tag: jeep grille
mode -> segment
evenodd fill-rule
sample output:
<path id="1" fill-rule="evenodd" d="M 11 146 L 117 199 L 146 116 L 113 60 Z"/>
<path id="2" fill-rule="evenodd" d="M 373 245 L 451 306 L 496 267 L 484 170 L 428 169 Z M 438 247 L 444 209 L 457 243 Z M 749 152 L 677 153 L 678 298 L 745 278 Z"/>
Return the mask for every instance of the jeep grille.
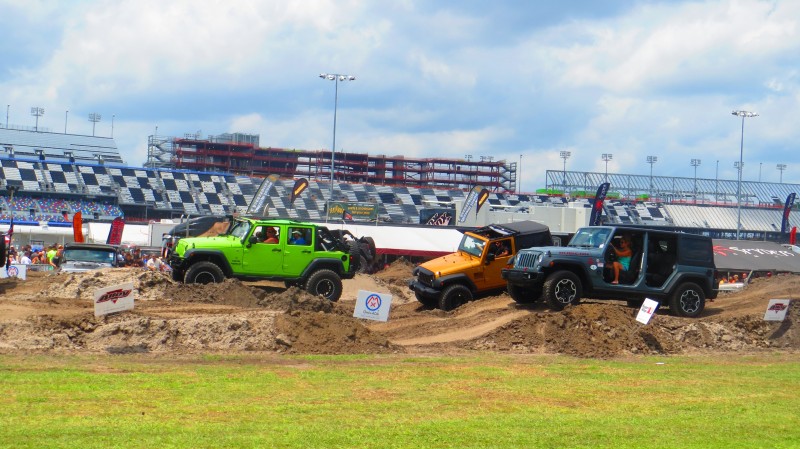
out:
<path id="1" fill-rule="evenodd" d="M 535 267 L 538 259 L 541 253 L 537 252 L 519 252 L 517 258 L 515 265 L 516 268 L 531 268 Z"/>

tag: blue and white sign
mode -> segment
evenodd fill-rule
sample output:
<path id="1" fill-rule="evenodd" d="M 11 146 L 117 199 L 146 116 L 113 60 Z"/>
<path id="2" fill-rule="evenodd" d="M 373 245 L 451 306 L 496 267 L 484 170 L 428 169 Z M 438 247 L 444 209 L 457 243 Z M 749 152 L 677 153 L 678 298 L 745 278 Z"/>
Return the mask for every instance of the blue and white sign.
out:
<path id="1" fill-rule="evenodd" d="M 388 320 L 392 297 L 392 294 L 379 293 L 361 290 L 359 290 L 353 317 L 358 318 L 387 322 Z"/>
<path id="2" fill-rule="evenodd" d="M 12 264 L 6 270 L 6 266 L 0 266 L 0 278 L 6 278 L 15 277 L 21 280 L 26 280 L 27 274 L 27 265 L 21 264 Z"/>

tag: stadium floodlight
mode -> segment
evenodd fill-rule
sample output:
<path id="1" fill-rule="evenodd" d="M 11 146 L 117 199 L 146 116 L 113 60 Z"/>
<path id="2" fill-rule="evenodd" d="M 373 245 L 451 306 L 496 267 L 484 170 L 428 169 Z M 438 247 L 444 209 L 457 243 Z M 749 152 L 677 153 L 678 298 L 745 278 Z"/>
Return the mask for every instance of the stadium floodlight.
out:
<path id="1" fill-rule="evenodd" d="M 88 117 L 88 120 L 93 123 L 93 131 L 92 136 L 95 136 L 95 127 L 97 122 L 101 121 L 101 115 L 97 113 L 90 113 Z"/>
<path id="2" fill-rule="evenodd" d="M 780 171 L 780 178 L 779 183 L 782 183 L 782 174 L 785 169 L 786 171 L 787 165 L 785 164 L 779 163 L 781 164 L 777 164 L 776 168 Z"/>
<path id="3" fill-rule="evenodd" d="M 44 109 L 40 107 L 32 107 L 31 110 L 31 115 L 36 116 L 36 120 L 35 131 L 39 132 L 38 131 L 38 123 L 39 117 L 44 115 Z"/>
<path id="4" fill-rule="evenodd" d="M 605 163 L 605 182 L 609 181 L 608 180 L 608 162 L 613 159 L 613 154 L 609 153 L 603 153 L 602 155 L 602 159 Z"/>
<path id="5" fill-rule="evenodd" d="M 696 205 L 697 199 L 697 167 L 702 164 L 700 159 L 691 159 L 690 165 L 694 167 L 694 202 Z"/>
<path id="6" fill-rule="evenodd" d="M 571 157 L 571 152 L 569 151 L 560 151 L 559 153 L 559 157 L 563 159 L 563 179 L 564 193 L 566 194 L 567 189 L 566 172 L 566 163 L 567 159 Z"/>
<path id="7" fill-rule="evenodd" d="M 743 139 L 745 118 L 757 117 L 759 115 L 753 112 L 741 110 L 732 110 L 732 115 L 742 118 L 741 130 L 740 155 L 738 166 L 737 195 L 737 221 L 736 240 L 740 240 L 741 228 L 741 186 L 743 162 Z"/>
<path id="8" fill-rule="evenodd" d="M 337 120 L 338 98 L 338 85 L 339 81 L 355 81 L 356 77 L 352 75 L 336 74 L 331 74 L 321 73 L 318 77 L 335 82 L 334 118 L 333 123 L 333 141 L 331 151 L 331 163 L 330 186 L 329 195 L 326 204 L 326 223 L 330 213 L 329 206 L 332 199 L 333 193 L 335 166 L 335 154 L 336 134 Z"/>
<path id="9" fill-rule="evenodd" d="M 650 196 L 652 199 L 653 195 L 653 165 L 657 162 L 658 158 L 657 156 L 648 155 L 646 159 L 647 163 L 651 165 L 650 172 Z"/>

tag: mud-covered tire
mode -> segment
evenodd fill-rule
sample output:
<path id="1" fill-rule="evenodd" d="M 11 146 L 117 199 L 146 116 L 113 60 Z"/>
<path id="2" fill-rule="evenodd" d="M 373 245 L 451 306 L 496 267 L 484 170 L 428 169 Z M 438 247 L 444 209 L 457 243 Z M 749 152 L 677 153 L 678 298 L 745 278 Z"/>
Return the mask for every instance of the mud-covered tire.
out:
<path id="1" fill-rule="evenodd" d="M 315 296 L 321 296 L 333 302 L 339 301 L 343 290 L 342 280 L 334 271 L 327 269 L 321 269 L 311 274 L 305 285 L 308 292 Z"/>
<path id="2" fill-rule="evenodd" d="M 507 291 L 509 295 L 514 301 L 520 304 L 531 304 L 536 302 L 540 299 L 542 291 L 537 288 L 527 288 L 510 284 L 507 284 Z"/>
<path id="3" fill-rule="evenodd" d="M 425 296 L 415 291 L 414 293 L 417 300 L 419 302 L 424 306 L 428 308 L 434 308 L 438 306 L 438 298 Z"/>
<path id="4" fill-rule="evenodd" d="M 171 277 L 173 281 L 179 282 L 183 282 L 184 280 L 185 273 L 183 271 L 177 270 L 173 270 L 171 273 Z"/>
<path id="5" fill-rule="evenodd" d="M 580 300 L 582 293 L 582 287 L 581 282 L 577 275 L 569 271 L 563 270 L 551 274 L 544 283 L 544 297 L 548 305 L 555 310 L 562 310 L 568 305 L 576 305 Z"/>
<path id="6" fill-rule="evenodd" d="M 367 244 L 369 249 L 368 254 L 364 254 L 365 257 L 370 263 L 374 261 L 377 256 L 377 251 L 374 239 L 370 237 L 363 237 L 363 241 Z"/>
<path id="7" fill-rule="evenodd" d="M 447 287 L 443 290 L 438 300 L 440 309 L 446 311 L 450 311 L 467 302 L 473 299 L 470 289 L 463 285 L 459 284 L 455 284 Z"/>
<path id="8" fill-rule="evenodd" d="M 225 276 L 221 268 L 212 262 L 202 261 L 191 265 L 186 272 L 184 280 L 185 284 L 200 284 L 219 283 L 224 281 Z"/>
<path id="9" fill-rule="evenodd" d="M 670 309 L 675 315 L 685 317 L 697 317 L 703 312 L 705 305 L 705 294 L 701 287 L 692 282 L 688 282 L 681 285 L 675 290 L 670 298 L 669 305 Z"/>

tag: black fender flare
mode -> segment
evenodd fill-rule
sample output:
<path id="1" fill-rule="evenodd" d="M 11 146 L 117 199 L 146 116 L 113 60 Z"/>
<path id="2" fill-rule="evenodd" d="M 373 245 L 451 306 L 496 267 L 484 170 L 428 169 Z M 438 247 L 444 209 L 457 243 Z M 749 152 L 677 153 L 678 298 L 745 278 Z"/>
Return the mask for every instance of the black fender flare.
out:
<path id="1" fill-rule="evenodd" d="M 328 269 L 333 271 L 342 278 L 347 278 L 349 274 L 345 272 L 343 263 L 340 259 L 328 258 L 314 259 L 304 270 L 300 276 L 301 279 L 306 279 L 314 272 L 320 269 Z"/>
<path id="2" fill-rule="evenodd" d="M 462 273 L 457 273 L 451 275 L 443 276 L 434 281 L 434 286 L 440 290 L 444 290 L 448 286 L 455 284 L 465 285 L 473 294 L 477 291 L 477 287 L 474 283 L 466 274 Z"/>
<path id="3" fill-rule="evenodd" d="M 185 252 L 184 257 L 185 262 L 182 267 L 183 271 L 187 270 L 193 264 L 200 261 L 209 261 L 217 264 L 226 276 L 232 276 L 233 271 L 224 253 L 220 250 L 202 249 L 190 249 Z"/>

